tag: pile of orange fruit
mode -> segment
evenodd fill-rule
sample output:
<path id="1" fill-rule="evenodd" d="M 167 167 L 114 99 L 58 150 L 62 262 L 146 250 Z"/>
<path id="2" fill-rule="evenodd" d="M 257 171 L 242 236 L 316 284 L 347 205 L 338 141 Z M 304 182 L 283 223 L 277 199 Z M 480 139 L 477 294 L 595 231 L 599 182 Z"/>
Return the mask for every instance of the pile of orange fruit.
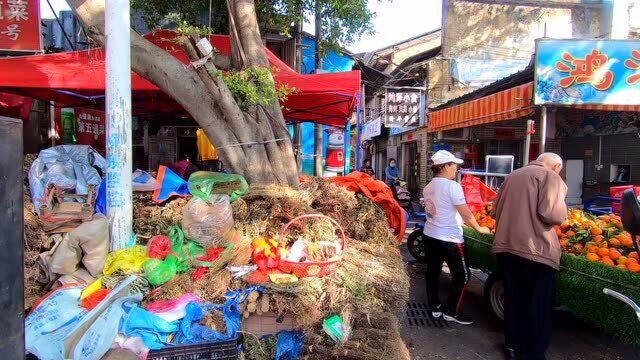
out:
<path id="1" fill-rule="evenodd" d="M 484 205 L 484 207 L 478 211 L 474 212 L 474 216 L 480 226 L 484 226 L 489 228 L 493 234 L 495 232 L 496 222 L 494 218 L 490 214 L 493 209 L 491 203 Z"/>
<path id="2" fill-rule="evenodd" d="M 598 262 L 624 270 L 640 273 L 639 255 L 634 249 L 633 239 L 629 233 L 624 231 L 620 217 L 614 214 L 595 216 L 580 210 L 574 209 L 569 212 L 568 219 L 556 229 L 563 252 L 579 256 L 584 256 L 591 261 Z"/>

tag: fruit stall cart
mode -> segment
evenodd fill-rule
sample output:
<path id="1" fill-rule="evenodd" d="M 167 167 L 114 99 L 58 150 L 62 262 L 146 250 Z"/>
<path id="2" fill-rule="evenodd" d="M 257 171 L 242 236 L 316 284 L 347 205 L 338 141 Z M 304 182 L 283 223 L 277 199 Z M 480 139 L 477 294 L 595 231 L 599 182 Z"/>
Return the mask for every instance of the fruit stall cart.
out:
<path id="1" fill-rule="evenodd" d="M 627 343 L 640 344 L 640 308 L 635 304 L 640 303 L 640 267 L 636 250 L 631 235 L 623 229 L 620 217 L 614 214 L 596 216 L 580 210 L 571 210 L 569 219 L 557 229 L 563 251 L 560 269 L 557 276 L 557 304 Z M 485 283 L 484 295 L 493 312 L 502 320 L 504 293 L 500 270 L 491 252 L 493 236 L 479 233 L 466 227 L 464 233 L 470 267 L 482 270 L 490 275 Z M 482 222 L 488 217 L 486 209 L 476 216 Z"/>

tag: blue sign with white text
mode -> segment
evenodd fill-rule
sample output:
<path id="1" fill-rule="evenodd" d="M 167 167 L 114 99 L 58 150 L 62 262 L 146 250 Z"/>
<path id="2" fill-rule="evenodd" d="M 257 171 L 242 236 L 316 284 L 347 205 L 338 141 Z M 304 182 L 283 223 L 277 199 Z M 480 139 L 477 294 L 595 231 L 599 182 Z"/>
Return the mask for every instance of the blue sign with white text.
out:
<path id="1" fill-rule="evenodd" d="M 640 105 L 640 41 L 618 40 L 561 40 L 546 39 L 537 41 L 536 50 L 535 87 L 535 104 L 584 104 L 607 105 Z"/>

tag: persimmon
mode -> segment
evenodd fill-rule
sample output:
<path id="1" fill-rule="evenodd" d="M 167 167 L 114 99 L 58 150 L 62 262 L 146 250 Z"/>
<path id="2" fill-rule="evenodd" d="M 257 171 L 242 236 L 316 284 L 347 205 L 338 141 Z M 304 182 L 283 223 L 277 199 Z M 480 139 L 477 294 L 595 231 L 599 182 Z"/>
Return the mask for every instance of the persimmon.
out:
<path id="1" fill-rule="evenodd" d="M 570 230 L 566 232 L 567 237 L 573 237 L 576 233 L 574 231 Z"/>
<path id="2" fill-rule="evenodd" d="M 562 229 L 560 227 L 556 226 L 555 229 L 556 235 L 560 237 L 561 236 L 563 235 Z"/>
<path id="3" fill-rule="evenodd" d="M 609 239 L 609 245 L 613 246 L 614 247 L 619 247 L 621 244 L 621 240 L 619 238 L 613 237 Z"/>
<path id="4" fill-rule="evenodd" d="M 597 253 L 598 249 L 598 247 L 594 245 L 588 245 L 587 247 L 587 251 L 590 253 Z"/>
<path id="5" fill-rule="evenodd" d="M 628 258 L 632 258 L 638 260 L 640 258 L 637 251 L 633 251 L 628 254 Z"/>
<path id="6" fill-rule="evenodd" d="M 637 273 L 640 273 L 640 264 L 632 262 L 627 264 L 627 270 Z"/>
<path id="7" fill-rule="evenodd" d="M 627 257 L 623 256 L 621 256 L 617 259 L 617 263 L 623 265 L 627 262 Z"/>
<path id="8" fill-rule="evenodd" d="M 592 227 L 590 231 L 592 235 L 597 236 L 602 234 L 603 232 L 603 230 L 598 227 L 594 227 L 596 226 Z"/>
<path id="9" fill-rule="evenodd" d="M 599 248 L 597 252 L 598 255 L 602 257 L 610 255 L 609 254 L 609 249 L 607 248 Z"/>
<path id="10" fill-rule="evenodd" d="M 621 253 L 618 250 L 614 249 L 609 249 L 609 256 L 612 260 L 616 260 L 621 257 Z"/>
<path id="11" fill-rule="evenodd" d="M 598 236 L 594 236 L 593 241 L 597 244 L 598 244 L 602 243 L 603 239 L 604 239 L 602 235 L 596 235 Z"/>
<path id="12" fill-rule="evenodd" d="M 601 258 L 601 262 L 605 264 L 610 266 L 614 266 L 614 261 L 608 256 L 604 256 Z"/>
<path id="13" fill-rule="evenodd" d="M 595 253 L 588 253 L 586 256 L 586 257 L 589 261 L 593 261 L 596 262 L 600 261 L 600 257 Z"/>

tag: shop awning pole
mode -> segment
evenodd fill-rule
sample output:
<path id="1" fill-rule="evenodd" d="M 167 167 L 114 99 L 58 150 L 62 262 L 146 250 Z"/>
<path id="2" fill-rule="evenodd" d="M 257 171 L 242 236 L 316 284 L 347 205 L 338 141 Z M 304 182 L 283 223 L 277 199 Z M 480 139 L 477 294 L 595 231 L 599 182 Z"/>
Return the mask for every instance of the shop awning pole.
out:
<path id="1" fill-rule="evenodd" d="M 365 115 L 365 86 L 366 85 L 362 84 L 361 94 L 359 101 L 357 102 L 356 117 L 356 157 L 355 170 L 360 172 L 361 150 L 362 150 L 361 143 L 361 126 L 364 121 Z"/>
<path id="2" fill-rule="evenodd" d="M 540 135 L 540 154 L 544 153 L 546 148 L 546 144 L 547 122 L 547 108 L 546 106 L 542 106 L 541 111 L 541 115 L 540 128 L 541 126 Z"/>
<path id="3" fill-rule="evenodd" d="M 531 140 L 532 130 L 534 126 L 534 121 L 532 120 L 527 120 L 526 131 L 525 145 L 524 150 L 524 154 L 523 165 L 527 165 L 529 161 L 530 151 Z"/>
<path id="4" fill-rule="evenodd" d="M 108 0 L 105 7 L 106 63 L 106 108 L 107 124 L 106 139 L 107 167 L 106 174 L 107 214 L 110 224 L 110 249 L 115 250 L 125 248 L 132 242 L 132 145 L 131 104 L 131 68 L 130 45 L 130 5 L 129 0 Z"/>

